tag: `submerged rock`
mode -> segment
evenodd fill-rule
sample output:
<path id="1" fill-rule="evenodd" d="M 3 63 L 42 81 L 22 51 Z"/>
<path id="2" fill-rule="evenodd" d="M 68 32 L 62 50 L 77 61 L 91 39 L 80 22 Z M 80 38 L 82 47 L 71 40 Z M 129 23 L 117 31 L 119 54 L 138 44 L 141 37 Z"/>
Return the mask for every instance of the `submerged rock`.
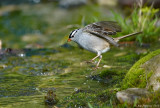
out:
<path id="1" fill-rule="evenodd" d="M 45 96 L 45 104 L 48 105 L 54 105 L 58 103 L 58 100 L 56 96 L 53 91 L 54 90 L 50 90 L 46 93 L 48 94 Z"/>
<path id="2" fill-rule="evenodd" d="M 117 92 L 116 95 L 117 99 L 121 102 L 119 103 L 123 103 L 127 102 L 127 104 L 132 105 L 136 102 L 134 101 L 137 101 L 143 98 L 147 98 L 148 97 L 150 93 L 145 89 L 137 88 L 128 88 L 128 89 Z"/>
<path id="3" fill-rule="evenodd" d="M 1 49 L 0 52 L 0 58 L 3 58 L 5 56 L 15 56 L 24 57 L 25 56 L 25 52 L 22 50 L 15 49 L 9 48 L 4 49 L 6 50 Z"/>
<path id="4" fill-rule="evenodd" d="M 75 7 L 83 5 L 87 3 L 87 0 L 60 0 L 59 5 L 60 7 L 64 8 L 68 8 Z"/>

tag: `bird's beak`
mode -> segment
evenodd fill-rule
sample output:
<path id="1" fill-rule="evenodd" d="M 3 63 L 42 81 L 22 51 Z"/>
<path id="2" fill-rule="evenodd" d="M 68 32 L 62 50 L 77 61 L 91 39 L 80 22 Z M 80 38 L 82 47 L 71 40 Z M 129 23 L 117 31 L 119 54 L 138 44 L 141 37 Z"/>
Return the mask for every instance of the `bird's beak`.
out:
<path id="1" fill-rule="evenodd" d="M 70 37 L 67 41 L 68 42 L 72 41 L 71 40 Z"/>

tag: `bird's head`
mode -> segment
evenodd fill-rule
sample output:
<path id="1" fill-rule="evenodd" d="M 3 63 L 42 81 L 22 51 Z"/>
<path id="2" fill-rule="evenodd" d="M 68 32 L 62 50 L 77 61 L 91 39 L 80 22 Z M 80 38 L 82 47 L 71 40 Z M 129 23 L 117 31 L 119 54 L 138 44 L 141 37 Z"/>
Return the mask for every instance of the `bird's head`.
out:
<path id="1" fill-rule="evenodd" d="M 73 40 L 74 42 L 76 35 L 76 34 L 79 30 L 80 29 L 76 29 L 72 31 L 69 36 L 68 41 L 69 42 Z"/>

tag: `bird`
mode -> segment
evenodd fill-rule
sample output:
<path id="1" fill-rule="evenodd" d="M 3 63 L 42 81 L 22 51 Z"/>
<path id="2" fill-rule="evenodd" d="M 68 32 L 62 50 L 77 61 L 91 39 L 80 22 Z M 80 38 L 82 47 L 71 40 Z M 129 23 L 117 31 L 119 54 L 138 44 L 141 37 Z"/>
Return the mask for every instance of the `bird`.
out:
<path id="1" fill-rule="evenodd" d="M 99 57 L 99 59 L 96 65 L 95 69 L 100 68 L 98 67 L 102 58 L 102 54 L 105 53 L 110 50 L 110 46 L 112 45 L 117 47 L 119 46 L 118 41 L 124 38 L 125 38 L 142 33 L 141 31 L 118 37 L 115 38 L 111 36 L 117 34 L 117 32 L 121 32 L 121 28 L 117 22 L 113 21 L 98 21 L 100 22 L 95 22 L 87 25 L 82 28 L 76 29 L 72 31 L 71 32 L 68 39 L 68 42 L 73 41 L 78 44 L 78 45 L 84 49 L 88 50 L 89 51 L 98 54 L 88 62 L 93 62 L 95 59 Z"/>

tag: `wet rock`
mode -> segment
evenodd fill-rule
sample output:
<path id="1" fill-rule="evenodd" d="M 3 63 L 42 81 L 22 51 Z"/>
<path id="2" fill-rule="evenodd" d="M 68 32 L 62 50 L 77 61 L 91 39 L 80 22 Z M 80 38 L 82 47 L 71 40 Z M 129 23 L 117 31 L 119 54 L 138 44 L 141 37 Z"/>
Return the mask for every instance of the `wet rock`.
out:
<path id="1" fill-rule="evenodd" d="M 0 52 L 0 59 L 2 57 L 3 58 L 5 56 L 17 56 L 24 57 L 25 56 L 25 52 L 22 50 L 15 49 L 9 48 L 4 49 L 6 50 L 1 49 Z"/>
<path id="2" fill-rule="evenodd" d="M 157 27 L 160 27 L 160 20 L 158 20 L 156 24 Z"/>
<path id="3" fill-rule="evenodd" d="M 28 44 L 24 47 L 27 49 L 35 48 L 40 49 L 41 47 L 41 49 L 45 47 L 43 45 L 34 43 L 35 44 Z"/>
<path id="4" fill-rule="evenodd" d="M 11 0 L 0 0 L 0 4 L 8 5 L 11 4 L 18 4 L 29 3 L 36 2 L 34 3 L 43 2 L 52 2 L 50 1 L 54 2 L 58 0 L 13 0 L 15 1 Z"/>
<path id="5" fill-rule="evenodd" d="M 0 8 L 0 16 L 4 16 L 7 15 L 12 12 L 19 11 L 19 10 L 16 6 L 12 5 L 8 5 L 10 6 L 4 6 Z"/>
<path id="6" fill-rule="evenodd" d="M 135 3 L 138 3 L 136 2 L 140 0 L 118 0 L 118 3 L 123 6 L 134 6 Z M 155 8 L 159 8 L 160 6 L 160 0 L 142 0 L 144 5 L 145 4 L 147 3 L 148 5 L 152 5 L 154 3 L 154 5 L 153 5 Z"/>
<path id="7" fill-rule="evenodd" d="M 60 7 L 64 8 L 68 8 L 75 7 L 83 5 L 87 3 L 87 0 L 60 0 L 59 5 Z"/>
<path id="8" fill-rule="evenodd" d="M 47 38 L 45 36 L 41 35 L 41 34 L 38 30 L 37 32 L 39 33 L 35 34 L 29 34 L 22 36 L 21 40 L 25 42 L 29 42 L 33 43 L 39 41 L 43 41 L 41 40 L 46 41 L 47 41 Z"/>
<path id="9" fill-rule="evenodd" d="M 17 4 L 23 4 L 26 3 L 26 4 L 36 4 L 36 3 L 40 3 L 42 0 L 0 0 L 0 5 L 17 5 Z M 43 0 L 44 1 L 44 0 Z"/>
<path id="10" fill-rule="evenodd" d="M 112 76 L 107 75 L 109 76 L 105 75 L 103 77 L 103 74 L 99 74 L 101 75 L 91 75 L 87 77 L 93 80 L 97 81 L 101 83 L 109 83 L 112 78 Z"/>
<path id="11" fill-rule="evenodd" d="M 150 48 L 150 44 L 146 43 L 142 43 L 141 45 L 138 45 L 144 48 Z"/>
<path id="12" fill-rule="evenodd" d="M 127 54 L 127 52 L 120 52 L 114 55 L 116 57 L 123 56 Z"/>
<path id="13" fill-rule="evenodd" d="M 147 49 L 144 49 L 140 48 L 135 51 L 136 53 L 136 54 L 140 55 L 141 54 L 147 54 Z"/>
<path id="14" fill-rule="evenodd" d="M 47 95 L 45 97 L 45 104 L 48 105 L 54 105 L 58 103 L 58 98 L 57 100 L 56 94 L 54 94 L 53 90 L 49 90 L 47 93 Z"/>
<path id="15" fill-rule="evenodd" d="M 74 47 L 70 45 L 71 44 L 66 43 L 60 46 L 63 48 L 70 49 L 72 49 Z"/>
<path id="16" fill-rule="evenodd" d="M 9 55 L 18 56 L 22 57 L 26 55 L 25 54 L 23 50 L 19 50 L 10 48 L 6 48 L 8 49 L 5 49 L 4 54 Z"/>
<path id="17" fill-rule="evenodd" d="M 111 68 L 112 66 L 107 65 L 103 65 L 104 68 Z"/>
<path id="18" fill-rule="evenodd" d="M 149 93 L 146 89 L 136 88 L 128 88 L 128 89 L 120 91 L 116 93 L 116 96 L 120 103 L 124 103 L 127 102 L 127 104 L 132 105 L 133 105 L 136 100 L 139 100 L 143 98 L 147 98 L 149 96 L 150 92 Z"/>
<path id="19" fill-rule="evenodd" d="M 149 72 L 153 72 L 150 78 L 147 82 L 147 84 L 146 88 L 149 89 L 151 88 L 152 89 L 155 91 L 159 90 L 160 88 L 160 54 L 156 56 L 146 62 L 142 65 L 140 66 L 145 69 L 146 74 L 149 74 Z"/>
<path id="20" fill-rule="evenodd" d="M 73 94 L 84 93 L 95 93 L 95 91 L 91 90 L 86 90 L 75 88 Z"/>
<path id="21" fill-rule="evenodd" d="M 149 90 L 153 90 L 156 91 L 160 90 L 160 49 L 150 53 L 144 57 L 140 59 L 137 63 L 134 64 L 125 77 L 125 79 L 123 81 L 123 87 L 125 88 L 132 87 L 136 87 L 145 88 Z"/>
<path id="22" fill-rule="evenodd" d="M 117 4 L 117 0 L 98 0 L 98 2 L 100 5 L 104 5 L 115 6 Z"/>

